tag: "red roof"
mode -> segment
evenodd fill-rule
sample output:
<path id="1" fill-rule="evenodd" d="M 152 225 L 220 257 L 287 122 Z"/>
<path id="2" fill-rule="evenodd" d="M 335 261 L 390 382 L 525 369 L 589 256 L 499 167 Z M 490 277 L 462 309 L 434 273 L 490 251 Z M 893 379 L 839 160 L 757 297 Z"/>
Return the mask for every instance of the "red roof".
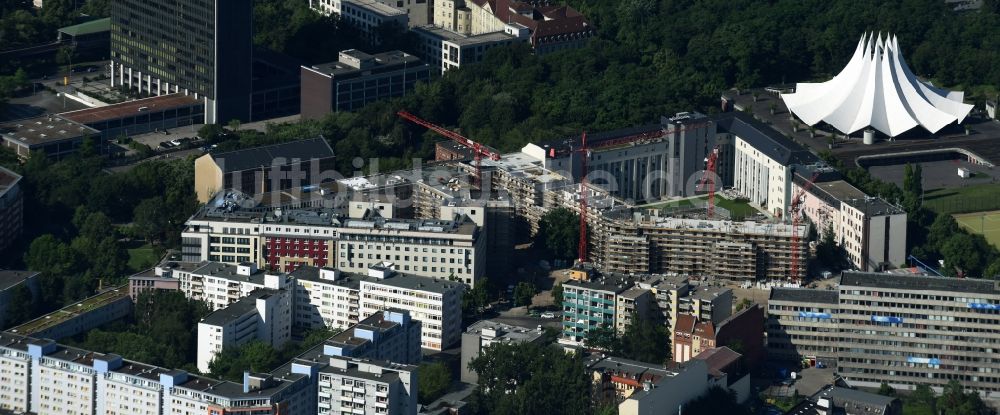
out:
<path id="1" fill-rule="evenodd" d="M 140 113 L 139 108 L 146 108 L 141 112 L 154 112 L 191 106 L 200 105 L 200 101 L 191 96 L 178 93 L 143 99 L 105 106 L 74 111 L 61 114 L 59 115 L 64 118 L 82 124 L 86 124 L 122 118 Z"/>
<path id="2" fill-rule="evenodd" d="M 569 6 L 534 6 L 528 3 L 512 0 L 472 0 L 482 7 L 488 4 L 494 15 L 503 22 L 520 24 L 530 29 L 532 33 L 532 44 L 536 44 L 538 39 L 562 34 L 581 33 L 587 33 L 591 31 L 589 23 L 583 15 Z"/>

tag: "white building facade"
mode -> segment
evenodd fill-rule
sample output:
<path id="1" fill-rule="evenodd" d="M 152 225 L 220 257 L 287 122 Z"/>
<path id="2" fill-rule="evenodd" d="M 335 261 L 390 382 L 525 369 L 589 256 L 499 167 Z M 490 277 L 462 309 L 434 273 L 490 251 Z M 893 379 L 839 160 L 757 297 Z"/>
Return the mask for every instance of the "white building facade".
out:
<path id="1" fill-rule="evenodd" d="M 422 326 L 421 345 L 425 349 L 442 350 L 460 341 L 462 332 L 461 325 L 462 320 L 461 301 L 465 286 L 461 283 L 403 274 L 396 274 L 391 268 L 381 270 L 372 270 L 368 275 L 374 279 L 361 282 L 361 314 L 363 319 L 381 310 L 396 309 L 408 312 L 414 320 L 420 321 Z"/>

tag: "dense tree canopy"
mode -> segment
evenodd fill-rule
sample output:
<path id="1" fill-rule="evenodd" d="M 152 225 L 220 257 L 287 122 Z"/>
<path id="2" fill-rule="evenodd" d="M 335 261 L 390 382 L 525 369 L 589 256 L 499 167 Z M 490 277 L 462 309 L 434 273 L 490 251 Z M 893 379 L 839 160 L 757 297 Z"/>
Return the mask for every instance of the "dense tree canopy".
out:
<path id="1" fill-rule="evenodd" d="M 584 415 L 593 413 L 589 398 L 590 380 L 579 357 L 566 353 L 558 348 L 529 343 L 513 344 L 495 343 L 482 351 L 480 355 L 469 363 L 469 367 L 479 375 L 479 386 L 469 401 L 474 414 L 507 415 Z"/>
<path id="2" fill-rule="evenodd" d="M 569 259 L 576 257 L 579 238 L 579 215 L 566 208 L 560 207 L 549 211 L 542 217 L 539 223 L 539 231 L 536 239 L 549 254 L 558 258 Z"/>
<path id="3" fill-rule="evenodd" d="M 659 364 L 666 363 L 670 356 L 670 338 L 665 326 L 661 322 L 646 318 L 641 318 L 634 313 L 631 319 L 632 323 L 627 326 L 624 333 L 619 334 L 611 324 L 592 329 L 588 332 L 585 341 L 587 347 L 603 350 L 614 356 L 646 362 Z"/>
<path id="4" fill-rule="evenodd" d="M 419 402 L 424 405 L 428 405 L 445 394 L 450 387 L 452 379 L 451 371 L 448 366 L 440 362 L 434 363 L 424 363 L 419 366 L 418 371 L 418 386 Z"/>

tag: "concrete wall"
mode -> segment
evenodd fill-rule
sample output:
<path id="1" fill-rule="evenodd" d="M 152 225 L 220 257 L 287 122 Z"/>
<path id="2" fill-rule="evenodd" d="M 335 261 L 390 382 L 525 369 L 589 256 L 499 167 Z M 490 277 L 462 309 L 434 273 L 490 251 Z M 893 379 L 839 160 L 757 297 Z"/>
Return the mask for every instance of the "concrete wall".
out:
<path id="1" fill-rule="evenodd" d="M 200 203 L 207 203 L 215 193 L 222 189 L 223 185 L 223 174 L 220 168 L 215 162 L 211 154 L 206 154 L 195 160 L 195 192 Z"/>

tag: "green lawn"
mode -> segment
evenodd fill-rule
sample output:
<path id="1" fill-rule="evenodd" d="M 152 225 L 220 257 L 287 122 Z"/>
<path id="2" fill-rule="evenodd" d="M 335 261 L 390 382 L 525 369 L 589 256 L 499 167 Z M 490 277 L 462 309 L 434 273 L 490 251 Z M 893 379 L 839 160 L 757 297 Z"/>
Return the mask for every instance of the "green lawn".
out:
<path id="1" fill-rule="evenodd" d="M 990 211 L 1000 210 L 1000 184 L 989 183 L 957 188 L 936 189 L 925 192 L 923 205 L 928 208 L 940 214 L 949 214 Z"/>
<path id="2" fill-rule="evenodd" d="M 127 249 L 128 254 L 129 256 L 128 265 L 131 270 L 137 272 L 151 267 L 156 264 L 157 257 L 152 245 L 148 243 L 135 248 Z"/>
<path id="3" fill-rule="evenodd" d="M 983 235 L 987 241 L 996 247 L 1000 249 L 1000 211 L 994 211 L 990 212 L 983 212 L 960 214 L 955 214 L 954 217 L 961 226 L 970 232 Z"/>

